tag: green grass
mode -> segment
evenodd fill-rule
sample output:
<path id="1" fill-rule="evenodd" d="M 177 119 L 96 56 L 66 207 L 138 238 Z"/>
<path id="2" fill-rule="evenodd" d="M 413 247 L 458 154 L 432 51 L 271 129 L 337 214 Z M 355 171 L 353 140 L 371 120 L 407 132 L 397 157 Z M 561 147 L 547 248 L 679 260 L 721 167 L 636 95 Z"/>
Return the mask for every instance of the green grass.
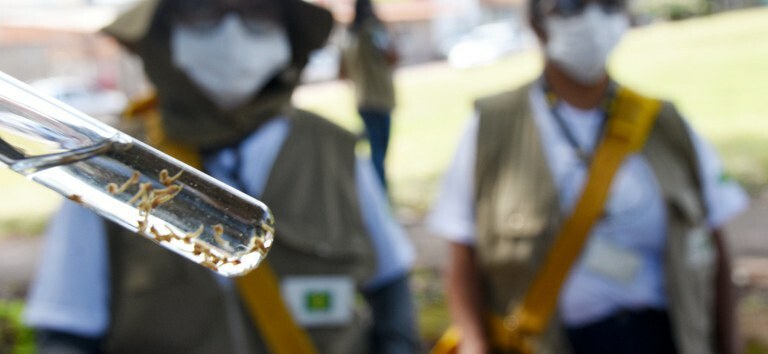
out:
<path id="1" fill-rule="evenodd" d="M 44 228 L 50 214 L 59 205 L 61 198 L 55 193 L 41 186 L 27 180 L 22 176 L 7 169 L 0 169 L 0 205 L 0 238 L 9 235 L 32 235 L 39 234 Z"/>
<path id="2" fill-rule="evenodd" d="M 26 328 L 21 325 L 21 316 L 23 305 L 22 301 L 6 301 L 0 299 L 0 353 L 21 354 L 34 353 L 34 340 L 32 331 Z"/>
<path id="3" fill-rule="evenodd" d="M 505 59 L 495 65 L 464 70 L 456 70 L 441 64 L 437 64 L 401 70 L 396 78 L 398 106 L 394 112 L 393 129 L 387 163 L 389 177 L 392 181 L 395 201 L 398 206 L 422 211 L 426 209 L 436 190 L 437 183 L 452 155 L 460 133 L 466 121 L 472 113 L 472 103 L 474 98 L 518 85 L 534 77 L 541 66 L 538 53 L 530 52 Z M 356 113 L 350 89 L 347 85 L 324 85 L 325 90 L 313 88 L 310 94 L 297 94 L 297 104 L 320 113 L 348 128 L 358 131 L 362 128 Z"/>
<path id="4" fill-rule="evenodd" d="M 768 182 L 768 86 L 768 11 L 764 8 L 723 14 L 716 16 L 654 26 L 634 32 L 619 49 L 612 63 L 615 75 L 623 82 L 645 92 L 672 100 L 691 121 L 697 130 L 717 146 L 729 171 L 753 191 L 764 187 Z"/>

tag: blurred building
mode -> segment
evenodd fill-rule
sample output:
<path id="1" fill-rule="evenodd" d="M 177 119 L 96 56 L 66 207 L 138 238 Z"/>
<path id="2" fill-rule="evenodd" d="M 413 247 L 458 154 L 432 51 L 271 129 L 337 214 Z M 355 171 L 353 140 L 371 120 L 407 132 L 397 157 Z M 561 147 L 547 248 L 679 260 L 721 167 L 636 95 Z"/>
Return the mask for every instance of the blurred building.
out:
<path id="1" fill-rule="evenodd" d="M 127 6 L 137 0 L 0 0 L 0 70 L 26 81 L 60 77 L 62 82 L 72 82 L 62 77 L 78 77 L 109 89 L 116 88 L 134 96 L 148 90 L 139 61 L 120 51 L 115 43 L 96 34 L 97 30 L 114 19 L 121 7 Z M 401 65 L 410 65 L 429 61 L 447 59 L 457 66 L 472 66 L 494 60 L 501 56 L 530 47 L 533 41 L 526 25 L 525 10 L 527 0 L 420 0 L 378 1 L 374 0 L 380 17 L 386 22 L 393 33 L 401 58 Z M 694 14 L 757 5 L 768 0 L 631 0 L 634 7 L 653 14 L 653 18 L 669 18 L 688 11 Z M 327 48 L 316 53 L 306 71 L 306 81 L 330 80 L 336 77 L 338 66 L 338 43 L 331 42 Z M 329 8 L 334 14 L 341 30 L 352 19 L 354 0 L 307 0 Z"/>
<path id="2" fill-rule="evenodd" d="M 140 94 L 148 89 L 139 61 L 122 51 L 114 41 L 97 33 L 99 28 L 110 22 L 116 15 L 118 8 L 112 5 L 84 5 L 77 1 L 9 0 L 0 0 L 0 70 L 30 84 L 47 94 L 55 97 L 91 115 L 102 118 L 118 113 L 125 106 L 126 97 Z"/>
<path id="3" fill-rule="evenodd" d="M 405 65 L 445 58 L 447 43 L 470 31 L 477 26 L 493 22 L 508 21 L 512 24 L 518 23 L 526 0 L 408 0 L 393 2 L 378 2 L 374 0 L 378 16 L 386 23 L 394 35 L 401 54 L 402 64 Z M 343 25 L 350 22 L 353 18 L 354 0 L 311 0 L 330 9 L 339 23 Z"/>

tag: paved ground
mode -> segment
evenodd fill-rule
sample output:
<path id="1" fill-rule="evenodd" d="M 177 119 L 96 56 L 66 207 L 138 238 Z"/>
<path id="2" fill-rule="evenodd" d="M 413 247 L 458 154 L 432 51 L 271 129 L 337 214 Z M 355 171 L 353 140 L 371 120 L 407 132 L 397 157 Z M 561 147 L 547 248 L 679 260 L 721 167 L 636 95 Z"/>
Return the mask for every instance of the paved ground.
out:
<path id="1" fill-rule="evenodd" d="M 42 237 L 27 236 L 23 237 L 17 236 L 7 236 L 0 239 L 0 298 L 15 298 L 23 295 L 26 291 L 29 281 L 34 274 L 37 264 L 41 258 L 42 250 Z"/>
<path id="2" fill-rule="evenodd" d="M 740 283 L 744 285 L 758 286 L 768 289 L 768 191 L 754 200 L 748 211 L 736 219 L 727 229 L 727 233 L 736 262 L 735 275 Z"/>

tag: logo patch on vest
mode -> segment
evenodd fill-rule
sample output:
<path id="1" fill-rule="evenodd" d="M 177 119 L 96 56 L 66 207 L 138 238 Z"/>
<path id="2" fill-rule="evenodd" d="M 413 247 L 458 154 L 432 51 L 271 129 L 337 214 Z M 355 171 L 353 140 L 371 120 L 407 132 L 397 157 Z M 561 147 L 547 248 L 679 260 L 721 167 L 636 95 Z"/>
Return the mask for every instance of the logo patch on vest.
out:
<path id="1" fill-rule="evenodd" d="M 286 277 L 282 282 L 282 293 L 288 307 L 297 323 L 305 327 L 342 325 L 348 323 L 352 320 L 354 299 L 354 282 L 350 277 L 340 276 L 303 276 L 299 277 Z"/>
<path id="2" fill-rule="evenodd" d="M 331 304 L 332 298 L 331 293 L 326 291 L 319 291 L 315 292 L 311 291 L 305 294 L 305 310 L 309 312 L 329 312 L 332 308 Z"/>

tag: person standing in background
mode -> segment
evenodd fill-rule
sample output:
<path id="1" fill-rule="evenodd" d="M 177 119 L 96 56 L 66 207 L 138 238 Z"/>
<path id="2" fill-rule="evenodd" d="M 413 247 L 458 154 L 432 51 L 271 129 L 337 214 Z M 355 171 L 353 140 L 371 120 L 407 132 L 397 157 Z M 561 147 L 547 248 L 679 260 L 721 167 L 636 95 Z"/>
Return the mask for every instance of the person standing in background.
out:
<path id="1" fill-rule="evenodd" d="M 386 190 L 387 184 L 385 162 L 391 131 L 391 115 L 395 105 L 395 94 L 393 78 L 393 71 L 398 62 L 398 55 L 390 34 L 382 22 L 376 15 L 373 7 L 372 0 L 356 0 L 354 19 L 348 29 L 346 38 L 343 44 L 340 77 L 349 79 L 354 87 L 358 111 L 364 123 L 366 134 L 370 144 L 372 161 L 380 179 Z"/>
<path id="2" fill-rule="evenodd" d="M 436 348 L 464 353 L 504 353 L 513 348 L 522 352 L 592 354 L 691 354 L 738 353 L 730 262 L 723 226 L 748 206 L 748 198 L 738 184 L 726 177 L 716 151 L 689 125 L 672 104 L 638 94 L 613 80 L 606 70 L 607 58 L 629 28 L 629 16 L 625 0 L 529 0 L 529 20 L 543 48 L 545 65 L 539 78 L 521 87 L 477 100 L 475 117 L 469 122 L 429 219 L 430 230 L 450 242 L 451 255 L 447 272 L 447 295 L 454 326 Z"/>

